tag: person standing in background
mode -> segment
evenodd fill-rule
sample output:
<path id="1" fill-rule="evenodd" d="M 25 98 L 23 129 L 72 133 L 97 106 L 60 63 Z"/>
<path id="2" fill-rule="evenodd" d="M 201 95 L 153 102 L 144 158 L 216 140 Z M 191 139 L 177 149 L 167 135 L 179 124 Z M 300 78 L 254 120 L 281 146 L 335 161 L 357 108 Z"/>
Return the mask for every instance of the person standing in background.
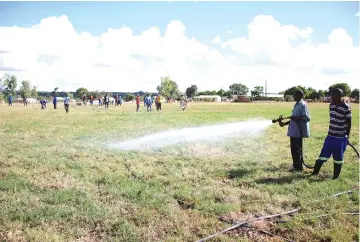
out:
<path id="1" fill-rule="evenodd" d="M 12 106 L 13 100 L 13 98 L 11 94 L 10 94 L 8 98 L 9 107 L 10 106 Z"/>
<path id="2" fill-rule="evenodd" d="M 120 106 L 122 105 L 122 98 L 120 94 L 119 97 L 118 101 Z"/>
<path id="3" fill-rule="evenodd" d="M 114 97 L 115 101 L 115 106 L 118 106 L 119 102 L 118 104 L 118 97 L 119 97 L 117 93 Z"/>
<path id="4" fill-rule="evenodd" d="M 27 98 L 24 94 L 23 98 L 23 102 L 24 106 L 27 106 L 28 105 L 27 100 Z"/>
<path id="5" fill-rule="evenodd" d="M 160 92 L 156 98 L 157 111 L 161 110 L 161 99 Z"/>
<path id="6" fill-rule="evenodd" d="M 87 101 L 87 99 L 86 94 L 83 94 L 82 101 L 83 99 L 83 103 L 86 107 Z"/>
<path id="7" fill-rule="evenodd" d="M 105 105 L 105 109 L 107 109 L 109 105 L 109 100 L 110 102 L 109 97 L 108 93 L 107 92 L 104 98 Z"/>
<path id="8" fill-rule="evenodd" d="M 153 111 L 152 110 L 152 100 L 149 94 L 148 93 L 144 99 L 144 103 L 146 103 L 148 113 L 149 112 Z"/>
<path id="9" fill-rule="evenodd" d="M 55 95 L 53 98 L 53 101 L 54 109 L 57 109 L 57 99 Z"/>
<path id="10" fill-rule="evenodd" d="M 136 101 L 136 108 L 137 106 L 136 111 L 137 113 L 139 110 L 140 101 L 140 97 L 138 93 L 135 99 Z"/>
<path id="11" fill-rule="evenodd" d="M 99 106 L 102 106 L 103 105 L 102 100 L 102 96 L 100 94 L 98 98 L 99 104 Z"/>
<path id="12" fill-rule="evenodd" d="M 66 96 L 64 100 L 64 105 L 66 113 L 68 113 L 69 112 L 70 98 L 69 99 L 68 94 L 66 94 Z"/>

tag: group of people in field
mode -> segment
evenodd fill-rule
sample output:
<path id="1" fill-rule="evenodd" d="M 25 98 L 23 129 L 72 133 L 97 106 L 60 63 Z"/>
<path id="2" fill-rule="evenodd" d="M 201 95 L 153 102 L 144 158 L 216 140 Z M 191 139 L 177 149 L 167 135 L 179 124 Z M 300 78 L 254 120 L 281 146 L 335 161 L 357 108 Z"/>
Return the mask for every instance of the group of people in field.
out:
<path id="1" fill-rule="evenodd" d="M 122 99 L 121 96 L 117 94 L 112 98 L 114 98 L 110 103 L 110 97 L 108 93 L 107 92 L 103 98 L 102 94 L 97 97 L 99 106 L 105 106 L 105 108 L 108 108 L 109 104 L 111 103 L 111 104 L 116 106 L 120 105 L 121 107 L 122 103 Z M 85 95 L 87 94 L 83 94 L 81 99 L 84 105 L 86 106 L 89 101 L 90 105 L 93 105 L 94 101 L 94 96 L 92 95 L 91 94 L 89 98 Z"/>
<path id="2" fill-rule="evenodd" d="M 161 102 L 162 97 L 160 93 L 156 94 L 157 95 L 150 96 L 150 94 L 146 94 L 143 101 L 146 108 L 148 112 L 151 112 L 154 103 L 157 111 L 162 111 L 162 106 Z M 104 96 L 101 95 L 97 97 L 99 106 L 105 106 L 106 110 L 111 102 L 112 105 L 121 106 L 123 102 L 121 95 L 118 94 L 114 95 L 113 100 L 110 101 L 110 96 L 107 92 Z M 94 102 L 94 95 L 90 95 L 88 98 L 85 93 L 81 96 L 82 104 L 86 106 L 89 102 L 92 106 Z M 182 95 L 180 98 L 180 108 L 186 109 L 187 105 L 188 100 L 186 96 Z M 70 98 L 67 94 L 64 100 L 64 105 L 66 112 L 69 112 Z M 141 99 L 138 93 L 135 98 L 136 108 L 136 112 L 139 112 L 140 105 Z M 41 109 L 46 109 L 48 101 L 44 98 L 40 100 Z M 54 109 L 57 109 L 58 98 L 55 95 L 52 100 Z M 12 106 L 13 102 L 13 97 L 10 95 L 8 99 L 9 106 Z M 23 98 L 25 107 L 27 105 L 27 99 Z"/>
<path id="3" fill-rule="evenodd" d="M 155 103 L 155 107 L 158 112 L 162 110 L 161 98 L 161 94 L 153 95 L 155 96 L 150 96 L 150 94 L 146 94 L 143 101 L 146 108 L 148 112 L 151 112 L 152 110 L 153 103 Z M 98 98 L 97 96 L 99 106 L 105 106 L 106 110 L 111 102 L 112 105 L 121 106 L 123 102 L 120 95 L 114 95 L 113 100 L 110 102 L 110 97 L 108 93 L 106 93 L 103 98 L 101 94 Z M 88 102 L 93 106 L 94 100 L 93 94 L 88 98 L 84 93 L 81 98 L 82 104 L 86 106 Z M 64 100 L 64 105 L 66 112 L 69 112 L 70 98 L 67 94 Z M 139 112 L 141 100 L 138 93 L 135 98 L 136 108 L 136 112 Z M 47 100 L 45 99 L 40 100 L 41 109 L 46 109 Z M 180 99 L 180 105 L 186 105 L 187 99 L 183 94 Z M 58 101 L 56 96 L 54 96 L 52 101 L 55 109 L 57 109 L 57 105 Z M 12 103 L 9 98 L 9 105 L 12 105 Z"/>
<path id="4" fill-rule="evenodd" d="M 157 111 L 161 111 L 162 110 L 161 103 L 161 96 L 162 95 L 158 94 L 155 96 L 150 96 L 150 94 L 147 94 L 144 98 L 144 107 L 146 107 L 148 112 L 151 112 L 152 110 L 152 104 L 155 103 L 155 106 Z M 136 112 L 139 112 L 140 104 L 141 101 L 140 96 L 138 93 L 135 98 L 136 106 Z"/>

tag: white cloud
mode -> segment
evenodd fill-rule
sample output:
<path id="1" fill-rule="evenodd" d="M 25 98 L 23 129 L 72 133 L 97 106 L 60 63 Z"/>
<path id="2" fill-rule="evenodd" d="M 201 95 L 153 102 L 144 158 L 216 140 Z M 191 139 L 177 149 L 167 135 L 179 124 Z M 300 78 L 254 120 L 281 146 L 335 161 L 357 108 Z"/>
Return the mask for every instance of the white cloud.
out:
<path id="1" fill-rule="evenodd" d="M 226 88 L 234 82 L 241 82 L 251 87 L 264 84 L 264 80 L 268 80 L 268 88 L 270 92 L 280 91 L 290 86 L 300 84 L 317 88 L 326 88 L 331 84 L 340 80 L 348 82 L 354 88 L 359 79 L 360 48 L 354 46 L 351 38 L 344 29 L 335 29 L 329 34 L 327 43 L 313 44 L 311 37 L 314 33 L 311 27 L 301 29 L 295 26 L 283 25 L 270 16 L 255 16 L 248 26 L 248 35 L 230 39 L 221 43 L 221 48 L 214 48 L 206 45 L 195 39 L 186 36 L 186 27 L 179 21 L 172 21 L 168 24 L 164 35 L 161 37 L 159 27 L 150 28 L 136 37 L 130 28 L 111 29 L 97 37 L 85 32 L 77 33 L 66 16 L 44 18 L 39 24 L 29 28 L 13 27 L 0 27 L 0 77 L 5 73 L 16 74 L 20 79 L 28 79 L 41 90 L 51 90 L 57 86 L 62 90 L 72 90 L 84 86 L 91 90 L 134 91 L 142 90 L 154 91 L 159 82 L 160 76 L 168 74 L 175 80 L 183 91 L 191 84 L 196 84 L 200 90 Z M 214 37 L 213 43 L 220 43 L 220 37 Z"/>
<path id="2" fill-rule="evenodd" d="M 360 12 L 356 13 L 356 15 L 354 16 L 360 17 Z"/>
<path id="3" fill-rule="evenodd" d="M 230 30 L 227 31 L 228 34 L 231 34 L 234 33 Z"/>
<path id="4" fill-rule="evenodd" d="M 219 36 L 216 36 L 212 41 L 212 43 L 218 44 L 216 43 L 221 43 L 221 40 Z"/>

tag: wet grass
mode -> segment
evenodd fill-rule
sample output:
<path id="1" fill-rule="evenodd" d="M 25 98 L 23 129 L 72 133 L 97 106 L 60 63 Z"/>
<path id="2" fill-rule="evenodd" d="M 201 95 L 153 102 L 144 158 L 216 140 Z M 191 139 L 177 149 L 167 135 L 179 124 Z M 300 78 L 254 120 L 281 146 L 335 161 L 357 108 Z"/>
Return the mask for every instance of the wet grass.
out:
<path id="1" fill-rule="evenodd" d="M 275 118 L 280 114 L 290 114 L 293 103 L 279 103 L 257 104 L 191 104 L 184 113 L 177 104 L 163 104 L 163 112 L 135 112 L 135 105 L 127 104 L 122 107 L 111 107 L 107 111 L 98 107 L 72 107 L 67 115 L 63 108 L 41 110 L 39 105 L 24 107 L 18 104 L 11 107 L 0 104 L 0 239 L 7 241 L 194 241 L 230 226 L 234 222 L 258 216 L 287 211 L 301 206 L 302 211 L 285 223 L 263 222 L 254 224 L 252 228 L 242 228 L 218 237 L 217 241 L 282 241 L 280 237 L 267 235 L 255 229 L 261 229 L 286 238 L 298 241 L 358 241 L 358 216 L 342 215 L 341 212 L 359 212 L 358 193 L 327 199 L 332 194 L 358 187 L 359 169 L 355 153 L 349 148 L 345 155 L 345 162 L 340 180 L 332 181 L 332 160 L 323 166 L 320 177 L 309 177 L 310 169 L 298 174 L 289 172 L 291 161 L 289 142 L 285 128 L 273 125 L 259 137 L 247 138 L 236 136 L 210 144 L 201 142 L 170 147 L 152 151 L 122 151 L 108 148 L 103 144 L 121 141 L 168 129 L 190 127 L 238 121 L 259 117 L 270 119 Z M 312 119 L 311 126 L 311 138 L 304 140 L 305 160 L 312 165 L 320 152 L 328 127 L 328 104 L 309 104 Z M 358 105 L 352 104 L 353 114 L 353 129 L 350 140 L 357 147 L 359 132 Z M 306 219 L 324 213 L 335 213 L 331 216 L 314 219 Z"/>

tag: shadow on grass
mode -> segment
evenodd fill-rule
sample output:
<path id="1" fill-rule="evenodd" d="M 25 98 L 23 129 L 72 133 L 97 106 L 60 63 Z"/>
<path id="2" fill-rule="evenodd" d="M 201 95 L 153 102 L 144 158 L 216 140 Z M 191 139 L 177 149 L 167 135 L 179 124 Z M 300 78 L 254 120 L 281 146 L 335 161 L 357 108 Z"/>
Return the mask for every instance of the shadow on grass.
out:
<path id="1" fill-rule="evenodd" d="M 254 172 L 254 170 L 252 169 L 248 169 L 240 168 L 238 169 L 233 169 L 228 172 L 228 177 L 229 179 L 242 178 L 247 175 Z"/>
<path id="2" fill-rule="evenodd" d="M 281 185 L 285 184 L 289 184 L 295 181 L 306 180 L 311 183 L 317 182 L 321 182 L 325 181 L 323 178 L 310 176 L 309 174 L 304 174 L 300 173 L 296 174 L 297 173 L 292 173 L 292 174 L 280 177 L 273 178 L 271 177 L 266 178 L 262 178 L 255 180 L 255 183 L 262 184 L 277 184 Z"/>

